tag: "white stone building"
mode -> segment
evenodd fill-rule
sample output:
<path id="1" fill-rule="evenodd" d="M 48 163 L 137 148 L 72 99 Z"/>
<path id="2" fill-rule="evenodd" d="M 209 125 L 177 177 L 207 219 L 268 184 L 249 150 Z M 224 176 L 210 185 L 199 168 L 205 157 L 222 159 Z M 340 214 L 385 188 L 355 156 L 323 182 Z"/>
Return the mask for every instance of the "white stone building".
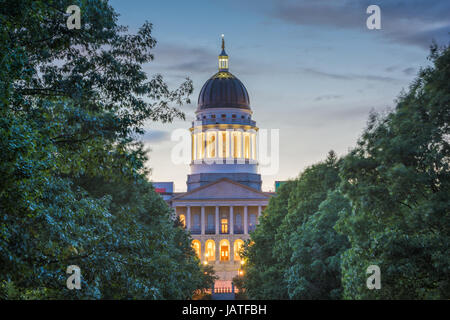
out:
<path id="1" fill-rule="evenodd" d="M 261 177 L 258 172 L 257 149 L 257 131 L 256 122 L 252 120 L 252 112 L 247 91 L 242 82 L 228 71 L 228 56 L 225 52 L 224 43 L 222 38 L 222 51 L 219 57 L 219 71 L 206 81 L 199 94 L 196 118 L 191 127 L 192 141 L 192 154 L 191 171 L 187 179 L 187 192 L 176 194 L 168 201 L 191 234 L 193 239 L 192 244 L 202 263 L 213 265 L 219 280 L 217 286 L 231 286 L 231 279 L 240 273 L 241 260 L 238 253 L 244 241 L 248 239 L 273 193 L 261 192 Z"/>

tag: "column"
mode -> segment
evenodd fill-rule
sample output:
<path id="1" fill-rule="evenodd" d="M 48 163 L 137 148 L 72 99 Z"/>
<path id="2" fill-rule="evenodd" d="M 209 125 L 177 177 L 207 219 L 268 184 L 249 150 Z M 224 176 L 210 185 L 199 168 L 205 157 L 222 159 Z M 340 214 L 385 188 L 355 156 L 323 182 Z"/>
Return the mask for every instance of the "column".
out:
<path id="1" fill-rule="evenodd" d="M 261 207 L 261 205 L 259 205 L 258 208 L 258 219 L 259 221 L 259 216 L 260 218 L 262 212 Z"/>
<path id="2" fill-rule="evenodd" d="M 235 261 L 234 258 L 234 241 L 233 243 L 232 239 L 228 240 L 230 241 L 229 256 L 230 254 L 229 261 L 232 262 L 230 261 Z"/>
<path id="3" fill-rule="evenodd" d="M 230 227 L 230 234 L 234 234 L 234 224 L 233 219 L 234 221 L 233 217 L 234 219 L 233 215 L 234 216 L 233 210 L 233 206 L 230 206 L 230 217 L 229 221 Z"/>
<path id="4" fill-rule="evenodd" d="M 248 233 L 248 206 L 244 206 L 244 234 L 247 235 Z"/>
<path id="5" fill-rule="evenodd" d="M 215 260 L 216 262 L 220 261 L 220 240 L 215 240 Z"/>
<path id="6" fill-rule="evenodd" d="M 205 207 L 203 206 L 201 206 L 201 234 L 204 235 L 205 233 Z"/>
<path id="7" fill-rule="evenodd" d="M 190 208 L 191 210 L 190 206 L 187 206 L 187 210 L 186 223 L 186 229 L 190 231 L 191 229 L 191 213 Z"/>
<path id="8" fill-rule="evenodd" d="M 215 232 L 217 236 L 219 233 L 220 220 L 219 219 L 219 206 L 216 206 L 215 209 Z"/>
<path id="9" fill-rule="evenodd" d="M 244 159 L 245 157 L 245 151 L 244 147 L 245 143 L 245 134 L 244 136 L 245 131 L 243 130 L 241 130 L 241 135 L 240 139 L 241 143 L 240 148 L 241 154 L 241 158 Z"/>
<path id="10" fill-rule="evenodd" d="M 219 158 L 219 157 L 221 153 L 219 153 L 219 138 L 220 140 L 219 134 L 220 136 L 220 131 L 215 131 L 215 157 L 216 159 Z"/>
<path id="11" fill-rule="evenodd" d="M 195 159 L 196 152 L 195 147 L 195 137 L 194 133 L 191 133 L 191 161 L 193 162 Z"/>

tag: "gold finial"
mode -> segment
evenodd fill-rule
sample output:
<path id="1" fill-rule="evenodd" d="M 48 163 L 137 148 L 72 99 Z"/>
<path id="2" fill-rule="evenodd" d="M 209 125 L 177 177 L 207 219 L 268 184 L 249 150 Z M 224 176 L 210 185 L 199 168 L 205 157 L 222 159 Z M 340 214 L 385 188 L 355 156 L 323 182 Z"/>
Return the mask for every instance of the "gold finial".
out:
<path id="1" fill-rule="evenodd" d="M 225 48 L 224 35 L 224 34 L 221 35 L 222 39 L 222 50 L 226 49 Z"/>

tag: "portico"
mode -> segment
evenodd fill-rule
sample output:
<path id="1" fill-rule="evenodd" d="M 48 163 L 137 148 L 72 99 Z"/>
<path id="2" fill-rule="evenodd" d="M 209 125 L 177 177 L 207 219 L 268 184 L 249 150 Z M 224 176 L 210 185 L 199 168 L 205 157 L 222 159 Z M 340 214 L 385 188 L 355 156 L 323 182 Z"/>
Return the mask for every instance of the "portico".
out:
<path id="1" fill-rule="evenodd" d="M 192 245 L 202 263 L 213 265 L 221 280 L 230 280 L 237 275 L 238 266 L 241 262 L 239 251 L 242 246 L 256 226 L 268 202 L 270 195 L 228 179 L 222 178 L 212 183 L 172 198 L 171 204 L 176 214 L 185 227 L 191 234 L 193 240 Z"/>

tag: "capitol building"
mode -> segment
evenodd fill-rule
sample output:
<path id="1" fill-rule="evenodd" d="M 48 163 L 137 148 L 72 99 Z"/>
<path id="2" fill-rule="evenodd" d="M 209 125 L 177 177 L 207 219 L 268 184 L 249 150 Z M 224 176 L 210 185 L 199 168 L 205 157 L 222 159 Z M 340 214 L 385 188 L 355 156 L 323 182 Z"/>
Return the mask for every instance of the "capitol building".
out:
<path id="1" fill-rule="evenodd" d="M 187 177 L 187 192 L 173 193 L 154 182 L 156 190 L 166 195 L 166 199 L 192 237 L 192 246 L 203 264 L 212 265 L 219 279 L 215 282 L 217 287 L 230 287 L 232 279 L 240 273 L 242 262 L 238 252 L 257 224 L 260 217 L 273 193 L 261 191 L 261 176 L 258 172 L 257 145 L 258 128 L 253 118 L 249 95 L 244 85 L 236 76 L 229 72 L 229 58 L 225 50 L 225 44 L 222 36 L 222 50 L 218 58 L 218 72 L 208 79 L 201 89 L 198 99 L 198 105 L 191 129 L 191 156 L 190 173 Z"/>

